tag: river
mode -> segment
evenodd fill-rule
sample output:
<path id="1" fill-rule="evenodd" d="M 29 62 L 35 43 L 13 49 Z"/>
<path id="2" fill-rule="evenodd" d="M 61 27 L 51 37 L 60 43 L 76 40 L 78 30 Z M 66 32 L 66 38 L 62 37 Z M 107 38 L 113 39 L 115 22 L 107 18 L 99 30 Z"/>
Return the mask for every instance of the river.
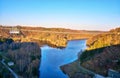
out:
<path id="1" fill-rule="evenodd" d="M 72 41 L 68 41 L 66 48 L 62 49 L 54 48 L 50 47 L 47 45 L 46 45 L 42 47 L 41 48 L 42 53 L 40 54 L 42 55 L 41 60 L 41 65 L 39 69 L 40 71 L 40 77 L 38 78 L 70 78 L 65 74 L 64 74 L 60 68 L 60 66 L 70 63 L 76 60 L 77 60 L 78 56 L 79 51 L 80 52 L 82 53 L 83 49 L 84 51 L 86 47 L 86 40 L 70 40 Z"/>

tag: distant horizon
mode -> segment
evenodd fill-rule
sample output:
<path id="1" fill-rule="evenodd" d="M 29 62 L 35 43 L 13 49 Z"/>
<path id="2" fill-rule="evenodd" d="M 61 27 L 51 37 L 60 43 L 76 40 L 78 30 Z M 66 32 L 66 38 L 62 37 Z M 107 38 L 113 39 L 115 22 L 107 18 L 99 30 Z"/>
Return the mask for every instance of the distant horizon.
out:
<path id="1" fill-rule="evenodd" d="M 91 30 L 108 31 L 114 28 L 120 27 L 120 4 L 120 0 L 68 0 L 70 1 L 66 0 L 0 0 L 0 24 L 3 25 L 7 25 L 14 26 L 18 25 L 25 26 L 38 26 L 48 28 L 64 28 L 76 30 Z"/>
<path id="2" fill-rule="evenodd" d="M 110 31 L 112 29 L 120 28 L 120 26 L 111 28 L 111 29 L 106 30 L 102 30 L 90 29 L 73 29 L 69 28 L 57 27 L 50 27 L 38 26 L 26 25 L 1 25 L 0 23 L 0 26 L 4 26 L 8 27 L 6 26 L 10 27 L 8 26 L 12 27 L 11 26 L 15 27 L 15 26 L 28 27 L 35 27 L 48 28 L 60 28 L 73 30 L 82 30 L 85 31 L 83 30 L 92 31 Z"/>

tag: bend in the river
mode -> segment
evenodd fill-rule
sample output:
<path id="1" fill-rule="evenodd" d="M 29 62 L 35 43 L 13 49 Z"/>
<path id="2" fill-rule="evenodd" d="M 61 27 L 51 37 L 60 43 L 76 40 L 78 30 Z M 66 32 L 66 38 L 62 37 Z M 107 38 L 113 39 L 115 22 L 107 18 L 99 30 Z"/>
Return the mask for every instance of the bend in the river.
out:
<path id="1" fill-rule="evenodd" d="M 85 51 L 86 45 L 86 40 L 70 40 L 72 41 L 68 41 L 67 47 L 63 49 L 59 49 L 50 47 L 46 45 L 42 47 L 41 48 L 42 52 L 41 56 L 42 54 L 41 61 L 41 65 L 39 71 L 40 69 L 40 78 L 68 78 L 68 76 L 61 71 L 60 66 L 70 63 L 76 60 L 77 60 L 78 56 L 78 53 L 83 51 L 84 49 Z"/>

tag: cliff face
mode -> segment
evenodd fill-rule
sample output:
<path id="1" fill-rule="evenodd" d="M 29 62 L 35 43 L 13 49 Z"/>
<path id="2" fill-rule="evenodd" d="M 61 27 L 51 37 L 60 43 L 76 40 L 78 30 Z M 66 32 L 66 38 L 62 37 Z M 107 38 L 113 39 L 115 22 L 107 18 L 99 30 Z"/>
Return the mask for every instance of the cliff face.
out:
<path id="1" fill-rule="evenodd" d="M 10 67 L 12 68 L 14 72 L 16 72 L 19 77 L 20 78 L 38 78 L 39 76 L 39 68 L 40 64 L 41 52 L 40 48 L 37 44 L 32 42 L 28 42 L 20 43 L 12 42 L 8 44 L 7 41 L 4 41 L 4 42 L 0 44 L 0 52 L 1 60 L 4 59 L 5 59 L 5 63 L 7 64 L 8 62 L 13 61 L 15 65 Z M 4 74 L 2 73 L 6 72 L 5 71 L 1 69 L 0 75 L 1 74 L 3 74 L 2 76 L 7 78 L 8 77 L 10 78 L 12 75 L 9 77 L 9 73 Z M 6 71 L 8 71 L 7 68 Z"/>
<path id="2" fill-rule="evenodd" d="M 55 47 L 55 46 L 59 47 L 57 46 L 65 47 L 67 43 L 68 40 L 77 39 L 89 38 L 99 33 L 102 33 L 99 31 L 84 31 L 80 30 L 82 31 L 74 30 L 59 28 L 50 28 L 34 27 L 22 27 L 18 26 L 17 28 L 20 30 L 20 34 L 16 35 L 14 34 L 10 35 L 12 34 L 9 34 L 9 32 L 11 29 L 11 27 L 4 27 L 6 26 L 2 27 L 1 25 L 0 30 L 0 35 L 4 37 L 11 37 L 14 41 L 25 42 L 34 42 L 32 41 L 39 43 L 37 44 L 41 44 L 41 42 L 43 42 L 49 44 L 49 45 Z"/>

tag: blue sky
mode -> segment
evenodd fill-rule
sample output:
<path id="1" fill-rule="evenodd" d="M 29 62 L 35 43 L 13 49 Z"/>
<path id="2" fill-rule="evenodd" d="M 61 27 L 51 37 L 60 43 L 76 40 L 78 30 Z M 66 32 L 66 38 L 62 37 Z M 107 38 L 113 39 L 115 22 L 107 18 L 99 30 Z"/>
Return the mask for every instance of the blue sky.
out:
<path id="1" fill-rule="evenodd" d="M 67 28 L 83 30 L 108 30 L 116 27 L 120 27 L 120 0 L 0 0 L 0 24 L 3 25 L 13 25 L 11 26 L 18 25 L 34 26 L 51 27 L 56 27 Z"/>

